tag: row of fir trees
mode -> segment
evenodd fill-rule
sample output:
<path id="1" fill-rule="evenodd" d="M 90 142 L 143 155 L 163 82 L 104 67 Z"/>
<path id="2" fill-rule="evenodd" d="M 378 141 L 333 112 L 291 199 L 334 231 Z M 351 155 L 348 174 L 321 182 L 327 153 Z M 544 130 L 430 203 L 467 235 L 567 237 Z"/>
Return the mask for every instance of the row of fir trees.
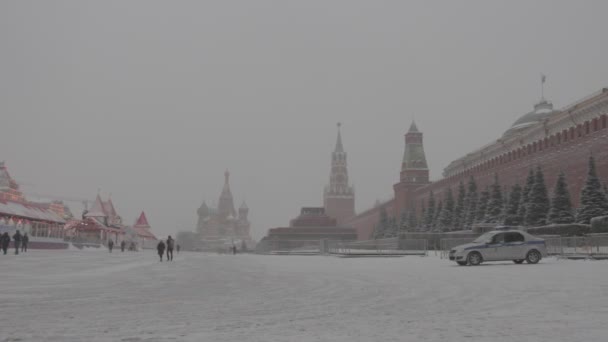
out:
<path id="1" fill-rule="evenodd" d="M 383 207 L 380 212 L 380 219 L 374 230 L 374 238 L 397 236 L 401 232 L 420 230 L 445 232 L 468 229 L 474 224 L 487 223 L 514 226 L 540 226 L 549 224 L 590 223 L 591 218 L 608 214 L 608 191 L 598 178 L 594 158 L 590 156 L 588 166 L 588 172 L 586 182 L 581 192 L 580 205 L 578 209 L 573 208 L 565 175 L 562 171 L 557 179 L 552 196 L 550 197 L 545 183 L 543 171 L 540 166 L 530 170 L 524 185 L 516 184 L 509 189 L 505 189 L 500 185 L 498 175 L 495 173 L 494 182 L 480 192 L 472 175 L 466 185 L 461 181 L 455 194 L 449 187 L 442 198 L 437 200 L 431 190 L 427 202 L 421 204 L 421 218 L 416 217 L 416 210 L 404 211 L 399 221 L 394 217 L 390 217 Z"/>

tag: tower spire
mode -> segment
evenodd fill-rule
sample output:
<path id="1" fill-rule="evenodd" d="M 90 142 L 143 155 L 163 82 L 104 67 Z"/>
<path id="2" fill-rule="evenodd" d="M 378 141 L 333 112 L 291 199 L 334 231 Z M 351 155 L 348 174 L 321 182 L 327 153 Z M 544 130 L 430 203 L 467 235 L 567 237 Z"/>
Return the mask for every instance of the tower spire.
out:
<path id="1" fill-rule="evenodd" d="M 546 75 L 542 73 L 541 74 L 541 102 L 545 100 L 544 95 L 544 85 L 546 81 Z"/>
<path id="2" fill-rule="evenodd" d="M 412 120 L 412 122 L 408 131 L 408 133 L 415 132 L 419 132 L 419 131 L 416 125 L 415 120 Z"/>
<path id="3" fill-rule="evenodd" d="M 337 124 L 337 129 L 338 131 L 336 145 L 334 151 L 335 152 L 344 152 L 344 150 L 341 137 L 341 124 L 339 121 Z"/>
<path id="4" fill-rule="evenodd" d="M 233 197 L 230 189 L 229 182 L 230 173 L 227 169 L 224 174 L 225 181 L 219 201 L 218 208 L 219 213 L 224 217 L 232 216 L 233 217 L 237 214 L 234 206 Z"/>

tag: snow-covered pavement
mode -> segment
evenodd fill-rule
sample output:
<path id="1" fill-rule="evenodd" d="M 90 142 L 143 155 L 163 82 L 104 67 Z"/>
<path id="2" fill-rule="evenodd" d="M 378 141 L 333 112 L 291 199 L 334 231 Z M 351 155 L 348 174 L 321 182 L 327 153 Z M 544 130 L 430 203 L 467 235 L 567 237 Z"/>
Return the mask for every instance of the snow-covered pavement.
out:
<path id="1" fill-rule="evenodd" d="M 136 253 L 73 251 L 31 251 L 24 255 L 0 255 L 0 341 L 285 341 L 608 341 L 608 261 L 572 261 L 548 259 L 537 265 L 492 264 L 475 267 L 459 267 L 451 262 L 434 257 L 374 258 L 342 258 L 315 256 L 210 255 L 195 253 L 182 253 L 171 263 L 159 263 L 152 251 Z"/>

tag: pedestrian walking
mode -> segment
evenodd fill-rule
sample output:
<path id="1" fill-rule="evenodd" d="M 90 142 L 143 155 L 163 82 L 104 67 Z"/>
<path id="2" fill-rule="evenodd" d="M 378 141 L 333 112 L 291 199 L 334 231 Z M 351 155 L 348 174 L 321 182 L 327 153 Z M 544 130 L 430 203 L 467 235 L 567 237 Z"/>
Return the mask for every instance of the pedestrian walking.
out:
<path id="1" fill-rule="evenodd" d="M 235 245 L 232 245 L 232 254 L 235 255 L 237 254 L 237 249 Z"/>
<path id="2" fill-rule="evenodd" d="M 180 253 L 181 246 L 178 244 L 176 244 L 177 255 L 178 254 Z"/>
<path id="3" fill-rule="evenodd" d="M 167 239 L 167 246 L 166 244 L 167 252 L 167 261 L 172 261 L 173 259 L 173 255 L 174 245 L 175 243 L 172 237 L 169 235 Z"/>
<path id="4" fill-rule="evenodd" d="M 11 240 L 9 235 L 8 232 L 6 232 L 0 236 L 0 244 L 4 255 L 6 255 Z"/>
<path id="5" fill-rule="evenodd" d="M 111 238 L 108 242 L 109 253 L 110 252 L 111 254 L 113 249 L 114 243 L 112 239 Z"/>
<path id="6" fill-rule="evenodd" d="M 21 244 L 22 252 L 27 252 L 27 249 L 29 241 L 29 237 L 27 233 L 28 232 L 24 233 Z"/>
<path id="7" fill-rule="evenodd" d="M 162 261 L 165 250 L 166 247 L 164 242 L 161 239 L 157 245 L 157 251 L 160 258 L 161 263 Z"/>
<path id="8" fill-rule="evenodd" d="M 19 253 L 19 248 L 22 240 L 22 236 L 19 230 L 16 230 L 16 232 L 13 236 L 13 241 L 15 249 L 15 254 L 18 255 Z"/>
<path id="9" fill-rule="evenodd" d="M 127 243 L 123 240 L 120 245 L 121 249 L 121 252 L 124 252 L 125 250 L 126 244 Z"/>

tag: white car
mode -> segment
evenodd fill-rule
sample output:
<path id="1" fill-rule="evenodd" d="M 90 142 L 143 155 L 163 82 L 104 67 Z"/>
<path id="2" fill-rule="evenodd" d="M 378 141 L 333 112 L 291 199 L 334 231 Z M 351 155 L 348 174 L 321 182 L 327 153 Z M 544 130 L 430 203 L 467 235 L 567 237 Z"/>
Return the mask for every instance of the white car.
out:
<path id="1" fill-rule="evenodd" d="M 547 254 L 547 250 L 545 240 L 540 238 L 535 237 L 525 232 L 516 230 L 498 230 L 483 234 L 471 243 L 460 245 L 450 250 L 449 256 L 450 260 L 456 261 L 460 266 L 471 265 L 478 265 L 485 261 L 503 261 L 510 260 L 519 265 L 525 261 L 530 264 L 536 264 Z"/>

